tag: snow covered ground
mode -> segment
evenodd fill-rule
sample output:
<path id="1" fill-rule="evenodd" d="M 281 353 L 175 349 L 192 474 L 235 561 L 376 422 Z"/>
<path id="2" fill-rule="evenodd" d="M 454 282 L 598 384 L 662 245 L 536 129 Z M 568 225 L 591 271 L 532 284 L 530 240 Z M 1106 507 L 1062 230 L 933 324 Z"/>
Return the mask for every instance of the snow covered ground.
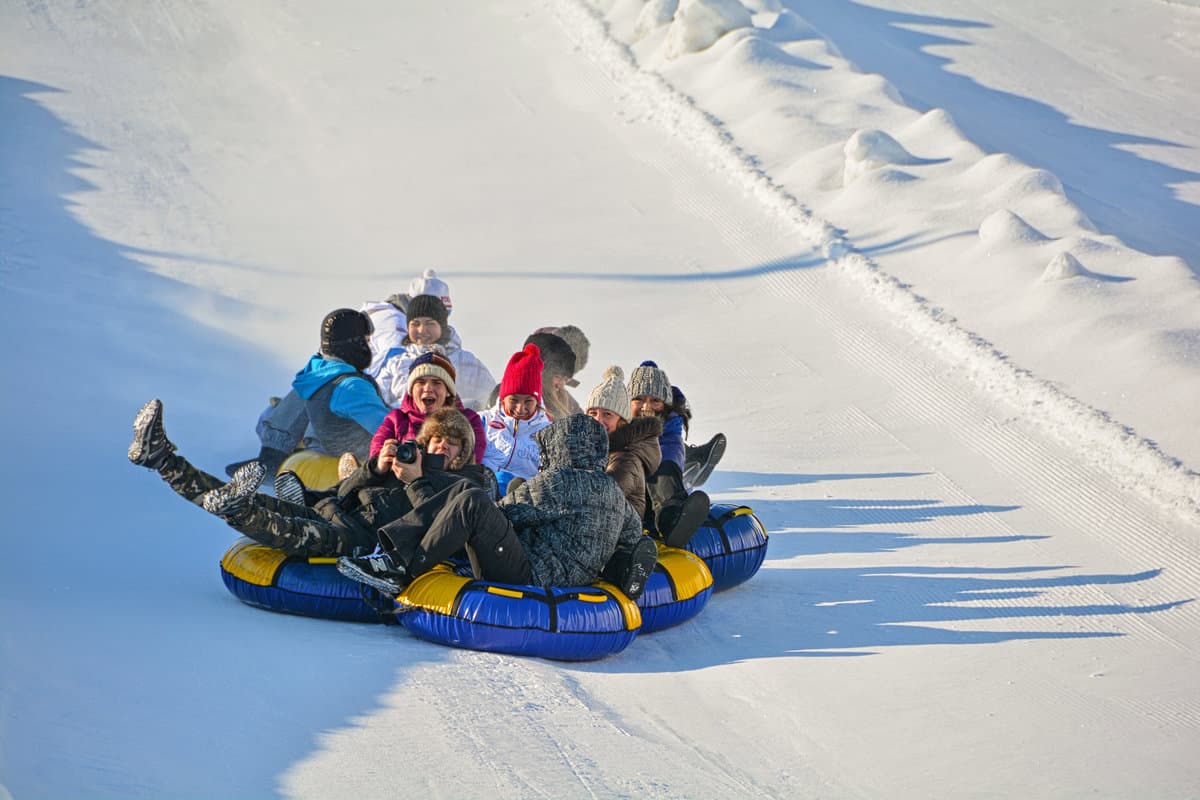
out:
<path id="1" fill-rule="evenodd" d="M 0 5 L 0 306 L 8 354 L 5 558 L 0 576 L 0 797 L 423 796 L 456 797 L 1194 797 L 1200 782 L 1200 613 L 1193 601 L 1200 578 L 1200 101 L 1200 9 L 1188 3 L 754 0 L 528 0 L 248 4 L 49 3 Z M 452 285 L 455 327 L 495 372 L 533 327 L 574 322 L 593 340 L 580 400 L 608 364 L 655 358 L 693 399 L 696 439 L 725 430 L 731 447 L 708 487 L 715 498 L 750 504 L 774 536 L 763 571 L 684 626 L 638 639 L 620 656 L 582 666 L 458 651 L 417 642 L 399 630 L 278 616 L 244 607 L 222 589 L 216 566 L 235 534 L 124 461 L 133 412 L 152 395 L 164 398 L 168 431 L 188 457 L 211 470 L 254 451 L 253 418 L 314 347 L 321 314 L 397 291 L 428 266 Z"/>

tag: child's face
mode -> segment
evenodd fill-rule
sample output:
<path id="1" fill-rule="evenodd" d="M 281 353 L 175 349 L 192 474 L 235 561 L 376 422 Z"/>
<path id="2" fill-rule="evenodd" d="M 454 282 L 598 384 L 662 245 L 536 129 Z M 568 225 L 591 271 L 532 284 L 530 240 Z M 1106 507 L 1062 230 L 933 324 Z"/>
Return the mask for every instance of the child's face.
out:
<path id="1" fill-rule="evenodd" d="M 439 436 L 433 436 L 429 440 L 426 446 L 426 452 L 433 454 L 440 454 L 444 456 L 447 465 L 452 464 L 458 457 L 462 450 L 462 443 L 450 438 Z"/>
<path id="2" fill-rule="evenodd" d="M 408 337 L 414 343 L 420 345 L 429 345 L 437 342 L 442 333 L 441 325 L 435 319 L 424 317 L 408 319 Z"/>
<path id="3" fill-rule="evenodd" d="M 661 399 L 646 395 L 641 395 L 631 400 L 632 412 L 634 416 L 654 416 L 664 411 L 665 405 Z"/>
<path id="4" fill-rule="evenodd" d="M 505 396 L 502 400 L 502 409 L 506 415 L 518 420 L 526 420 L 531 418 L 536 412 L 538 406 L 536 396 L 525 394 L 512 394 Z"/>
<path id="5" fill-rule="evenodd" d="M 587 411 L 587 415 L 601 423 L 609 434 L 616 431 L 621 422 L 621 417 L 611 410 L 598 408 L 592 408 Z"/>
<path id="6" fill-rule="evenodd" d="M 410 392 L 413 401 L 417 408 L 427 414 L 445 405 L 449 395 L 448 388 L 442 380 L 432 377 L 423 376 L 415 379 L 412 384 Z"/>

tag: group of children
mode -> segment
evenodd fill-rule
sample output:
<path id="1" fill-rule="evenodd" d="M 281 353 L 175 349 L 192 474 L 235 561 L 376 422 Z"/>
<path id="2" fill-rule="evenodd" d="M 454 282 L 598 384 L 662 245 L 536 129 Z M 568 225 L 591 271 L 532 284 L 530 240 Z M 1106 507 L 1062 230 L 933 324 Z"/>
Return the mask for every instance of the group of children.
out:
<path id="1" fill-rule="evenodd" d="M 587 359 L 588 339 L 574 326 L 537 329 L 510 358 L 498 383 L 448 323 L 451 304 L 447 285 L 429 269 L 403 293 L 356 310 L 337 309 L 322 320 L 320 349 L 297 375 L 290 393 L 265 411 L 258 424 L 262 447 L 258 458 L 228 466 L 233 479 L 226 484 L 179 458 L 162 428 L 162 403 L 148 402 L 136 419 L 129 460 L 157 470 L 174 490 L 255 539 L 295 554 L 342 557 L 338 568 L 354 578 L 394 593 L 438 560 L 465 549 L 478 578 L 565 585 L 590 582 L 603 574 L 636 596 L 653 566 L 656 549 L 642 530 L 672 546 L 683 546 L 707 516 L 710 499 L 701 491 L 688 491 L 704 482 L 723 453 L 725 440 L 721 433 L 699 448 L 684 442 L 691 413 L 684 396 L 652 360 L 635 367 L 626 385 L 621 367 L 610 366 L 581 408 L 567 391 Z M 341 457 L 338 486 L 315 493 L 279 465 L 301 443 Z M 274 499 L 256 491 L 267 474 L 276 474 Z M 422 449 L 404 454 L 404 444 L 415 440 Z M 589 473 L 607 473 L 607 484 Z"/>

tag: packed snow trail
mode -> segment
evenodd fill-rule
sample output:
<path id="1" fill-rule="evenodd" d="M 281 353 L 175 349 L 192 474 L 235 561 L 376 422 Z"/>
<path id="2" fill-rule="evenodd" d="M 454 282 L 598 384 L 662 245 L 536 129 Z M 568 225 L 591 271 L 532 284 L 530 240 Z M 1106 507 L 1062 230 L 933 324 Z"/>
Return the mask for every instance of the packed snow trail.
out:
<path id="1" fill-rule="evenodd" d="M 98 389 L 82 417 L 76 396 L 53 395 L 31 410 L 8 394 L 10 418 L 27 411 L 3 474 L 13 498 L 6 542 L 12 553 L 30 551 L 30 530 L 54 544 L 53 570 L 10 558 L 0 570 L 3 753 L 0 781 L 14 796 L 393 796 L 398 786 L 436 797 L 665 797 L 1188 796 L 1200 780 L 1194 756 L 1198 735 L 1197 531 L 1121 487 L 940 358 L 828 263 L 807 233 L 769 213 L 713 163 L 632 107 L 642 102 L 563 35 L 552 5 L 526 0 L 393 6 L 362 1 L 332 11 L 314 3 L 273 10 L 218 3 L 134 14 L 131 9 L 43 7 L 2 12 L 0 74 L 20 75 L 2 98 L 21 125 L 10 131 L 0 228 L 9 264 L 3 309 L 29 343 L 10 354 L 15 375 L 34 375 L 85 340 L 104 356 L 79 361 L 77 376 Z M 731 447 L 708 486 L 715 498 L 751 504 L 773 535 L 767 565 L 748 585 L 717 596 L 694 622 L 637 640 L 619 657 L 581 666 L 467 653 L 418 642 L 398 630 L 283 617 L 241 606 L 220 585 L 215 562 L 234 536 L 123 459 L 132 414 L 149 395 L 165 397 L 167 429 L 188 457 L 213 470 L 251 449 L 253 415 L 312 348 L 314 322 L 327 309 L 385 295 L 427 265 L 449 278 L 463 341 L 499 365 L 535 325 L 577 323 L 594 342 L 578 397 L 612 364 L 654 357 L 689 394 L 697 413 L 694 438 L 725 430 Z M 85 454 L 89 480 L 64 477 L 63 453 Z M 69 317 L 39 313 L 48 302 L 69 306 Z"/>

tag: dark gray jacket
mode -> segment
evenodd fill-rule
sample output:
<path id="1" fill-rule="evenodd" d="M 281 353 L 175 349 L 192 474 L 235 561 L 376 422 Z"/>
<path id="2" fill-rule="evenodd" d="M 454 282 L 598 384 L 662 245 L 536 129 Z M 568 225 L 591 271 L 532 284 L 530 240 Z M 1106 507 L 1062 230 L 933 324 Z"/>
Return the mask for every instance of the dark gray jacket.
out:
<path id="1" fill-rule="evenodd" d="M 641 521 L 614 480 L 605 472 L 608 448 L 608 434 L 598 422 L 582 414 L 576 414 L 557 421 L 534 435 L 541 451 L 541 467 L 537 474 L 505 497 L 500 505 L 525 547 L 530 561 L 534 584 L 546 586 L 578 586 L 594 582 L 620 543 L 631 547 L 642 534 Z"/>

